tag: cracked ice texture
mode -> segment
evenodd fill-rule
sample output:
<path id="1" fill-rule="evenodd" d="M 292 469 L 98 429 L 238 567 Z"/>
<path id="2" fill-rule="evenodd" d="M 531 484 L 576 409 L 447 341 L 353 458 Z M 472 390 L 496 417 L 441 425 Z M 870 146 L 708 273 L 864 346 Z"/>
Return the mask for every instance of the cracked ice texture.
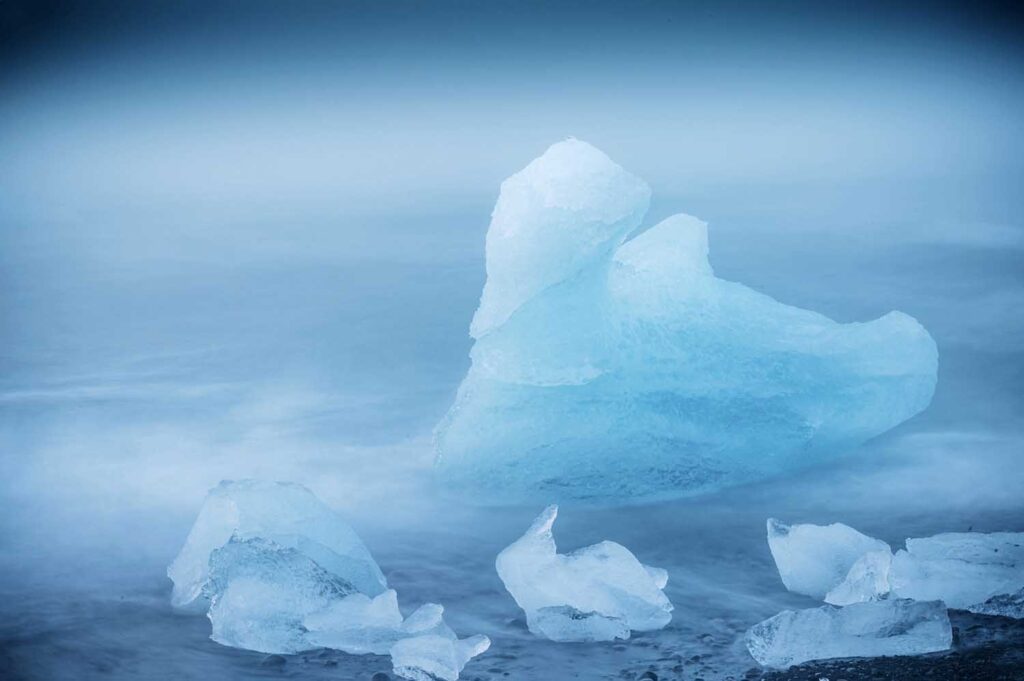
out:
<path id="1" fill-rule="evenodd" d="M 752 627 L 746 635 L 747 648 L 758 663 L 766 667 L 784 668 L 812 660 L 853 657 L 868 657 L 924 654 L 948 649 L 952 641 L 952 632 L 945 605 L 938 601 L 922 602 L 894 599 L 856 604 L 841 608 L 830 605 L 798 611 L 787 610 Z"/>
<path id="2" fill-rule="evenodd" d="M 506 588 L 526 614 L 529 630 L 536 635 L 558 641 L 599 641 L 629 638 L 631 630 L 646 631 L 661 629 L 671 620 L 672 605 L 662 591 L 669 577 L 664 569 L 642 565 L 629 550 L 615 542 L 604 541 L 568 554 L 558 554 L 552 533 L 552 526 L 557 516 L 558 506 L 549 506 L 537 518 L 523 536 L 500 553 L 496 561 L 496 569 Z"/>
<path id="3" fill-rule="evenodd" d="M 450 410 L 435 431 L 438 475 L 457 491 L 483 499 L 591 498 L 614 500 L 687 495 L 805 467 L 888 430 L 927 407 L 935 387 L 938 356 L 934 340 L 913 318 L 895 311 L 868 323 L 839 324 L 817 313 L 787 306 L 744 286 L 715 277 L 709 261 L 706 223 L 686 215 L 676 215 L 631 238 L 646 213 L 651 193 L 646 184 L 582 141 L 560 142 L 503 183 L 486 240 L 487 281 L 472 326 L 471 367 Z"/>

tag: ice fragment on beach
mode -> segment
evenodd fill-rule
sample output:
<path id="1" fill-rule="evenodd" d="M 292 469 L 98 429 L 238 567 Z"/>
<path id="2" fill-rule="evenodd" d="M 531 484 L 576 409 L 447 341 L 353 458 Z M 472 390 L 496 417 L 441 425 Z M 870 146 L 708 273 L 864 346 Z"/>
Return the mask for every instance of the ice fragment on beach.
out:
<path id="1" fill-rule="evenodd" d="M 660 629 L 670 621 L 672 606 L 662 591 L 668 580 L 666 571 L 641 564 L 629 550 L 617 543 L 606 541 L 566 554 L 558 554 L 552 534 L 552 526 L 557 515 L 557 505 L 544 510 L 522 537 L 502 551 L 496 561 L 496 568 L 506 588 L 526 614 L 528 627 L 536 635 L 558 641 L 598 641 L 629 638 L 631 630 L 644 631 Z"/>
<path id="2" fill-rule="evenodd" d="M 212 624 L 212 640 L 224 645 L 275 654 L 289 654 L 315 647 L 308 639 L 304 621 L 306 616 L 357 593 L 352 584 L 339 575 L 327 571 L 307 556 L 292 548 L 282 546 L 268 540 L 255 538 L 243 540 L 233 539 L 210 555 L 210 579 L 203 593 L 211 603 L 208 616 Z"/>
<path id="3" fill-rule="evenodd" d="M 843 605 L 889 597 L 944 601 L 948 607 L 982 612 L 1001 607 L 1000 615 L 1014 616 L 1013 599 L 1009 595 L 1024 589 L 1024 533 L 948 533 L 931 537 L 906 540 L 906 548 L 893 553 L 882 541 L 863 538 L 884 547 L 866 551 L 851 564 L 844 578 L 824 595 L 824 602 Z M 802 544 L 791 543 L 789 552 L 777 551 L 781 539 L 772 540 L 772 521 L 769 519 L 769 543 L 787 589 L 817 597 L 817 592 L 806 588 L 808 580 L 787 580 L 782 567 L 792 570 L 792 564 L 813 565 L 833 564 L 837 569 L 826 571 L 831 577 L 847 562 L 851 553 L 845 544 L 842 548 L 811 536 Z M 791 538 L 796 527 L 817 527 L 818 534 L 822 528 L 812 525 L 797 525 L 781 538 Z M 1008 596 L 992 605 L 986 602 L 997 596 Z M 865 537 L 846 527 L 861 538 Z"/>
<path id="4" fill-rule="evenodd" d="M 968 609 L 975 613 L 982 614 L 1000 616 L 1019 619 L 1024 619 L 1024 587 L 1020 590 L 1011 594 L 1005 594 L 994 596 L 984 602 L 972 606 Z"/>
<path id="5" fill-rule="evenodd" d="M 830 605 L 799 611 L 787 610 L 752 627 L 745 636 L 748 649 L 756 661 L 766 667 L 784 668 L 812 660 L 851 657 L 868 657 L 923 654 L 949 649 L 952 639 L 952 632 L 945 605 L 939 601 L 923 602 L 900 599 L 890 599 L 838 607 Z"/>
<path id="6" fill-rule="evenodd" d="M 889 592 L 889 578 L 893 557 L 892 553 L 889 549 L 867 552 L 852 565 L 844 580 L 827 593 L 824 602 L 835 605 L 844 605 L 875 600 Z"/>
<path id="7" fill-rule="evenodd" d="M 388 589 L 380 570 L 358 537 L 338 516 L 302 486 L 290 484 L 246 481 L 223 484 L 212 490 L 181 553 L 169 569 L 182 607 L 191 610 L 208 603 L 213 639 L 224 645 L 275 654 L 288 654 L 325 646 L 353 654 L 392 654 L 396 674 L 412 679 L 432 678 L 455 681 L 466 662 L 489 647 L 489 639 L 480 635 L 461 640 L 443 620 L 441 605 L 428 603 L 403 619 L 395 591 Z"/>
<path id="8" fill-rule="evenodd" d="M 379 568 L 360 538 L 342 518 L 303 486 L 294 483 L 243 480 L 222 482 L 209 493 L 181 551 L 168 569 L 168 575 L 173 582 L 172 606 L 194 612 L 205 612 L 209 605 L 207 582 L 209 578 L 211 554 L 234 539 L 241 541 L 252 538 L 263 539 L 307 557 L 324 570 L 345 580 L 356 591 L 375 597 L 386 589 L 386 582 Z"/>
<path id="9" fill-rule="evenodd" d="M 824 526 L 809 524 L 798 524 L 790 526 L 772 518 L 767 520 L 767 535 L 769 547 L 784 585 L 788 590 L 821 599 L 846 579 L 851 568 L 865 553 L 880 551 L 891 554 L 890 547 L 883 541 L 869 537 L 846 525 L 839 523 Z"/>
<path id="10" fill-rule="evenodd" d="M 942 599 L 951 608 L 974 610 L 992 597 L 1016 592 L 1024 587 L 1024 533 L 989 533 L 945 533 L 926 538 L 913 538 L 906 541 L 907 549 L 896 552 L 890 572 L 890 589 L 892 594 L 901 598 L 914 598 L 919 600 Z"/>
<path id="11" fill-rule="evenodd" d="M 485 636 L 478 635 L 459 640 L 453 635 L 432 634 L 402 638 L 390 650 L 394 671 L 397 675 L 416 681 L 455 681 L 468 661 L 486 651 L 490 645 L 490 640 Z"/>

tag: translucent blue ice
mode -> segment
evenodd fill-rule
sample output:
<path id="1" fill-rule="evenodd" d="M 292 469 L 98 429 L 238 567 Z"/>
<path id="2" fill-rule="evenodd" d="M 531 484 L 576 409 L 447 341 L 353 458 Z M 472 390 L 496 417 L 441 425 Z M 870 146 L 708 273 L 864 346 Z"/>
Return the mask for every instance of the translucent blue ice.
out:
<path id="1" fill-rule="evenodd" d="M 268 653 L 289 654 L 324 647 L 355 654 L 391 654 L 395 675 L 417 681 L 425 679 L 456 681 L 466 662 L 488 649 L 490 642 L 484 635 L 460 639 L 443 620 L 443 607 L 429 602 L 404 619 L 394 590 L 387 588 L 386 580 L 364 544 L 342 518 L 305 488 L 298 484 L 244 480 L 223 482 L 210 492 L 182 550 L 167 571 L 174 583 L 173 604 L 181 610 L 207 613 L 212 625 L 211 639 L 223 645 Z"/>
<path id="2" fill-rule="evenodd" d="M 496 561 L 496 569 L 506 588 L 526 614 L 528 627 L 535 635 L 557 641 L 603 641 L 629 638 L 632 631 L 651 631 L 663 628 L 670 622 L 673 607 L 663 592 L 669 575 L 664 569 L 644 565 L 625 547 L 615 542 L 605 541 L 565 554 L 558 554 L 552 531 L 559 507 L 551 505 L 541 513 L 522 537 L 501 552 Z"/>
<path id="3" fill-rule="evenodd" d="M 766 667 L 785 668 L 808 661 L 835 658 L 866 657 L 925 654 L 949 649 L 952 641 L 952 631 L 945 605 L 939 601 L 917 602 L 906 598 L 852 604 L 842 608 L 830 605 L 798 611 L 787 610 L 752 627 L 745 637 L 748 650 L 757 662 Z"/>
<path id="4" fill-rule="evenodd" d="M 829 604 L 842 606 L 891 598 L 944 602 L 948 607 L 1020 618 L 1024 612 L 1024 533 L 1003 532 L 989 533 L 945 533 L 923 538 L 907 538 L 906 548 L 895 551 L 883 541 L 869 537 L 841 523 L 824 526 L 805 524 L 789 526 L 770 518 L 767 524 L 769 546 L 784 585 L 791 591 L 825 600 Z"/>
<path id="5" fill-rule="evenodd" d="M 646 184 L 581 140 L 560 142 L 503 183 L 486 240 L 487 281 L 472 326 L 472 365 L 450 410 L 436 430 L 439 477 L 455 489 L 487 499 L 628 498 L 688 495 L 808 466 L 888 430 L 927 407 L 935 388 L 938 356 L 934 340 L 915 319 L 895 311 L 868 323 L 839 324 L 817 313 L 788 306 L 744 286 L 717 278 L 708 260 L 707 225 L 696 218 L 679 214 L 633 236 L 646 213 L 651 193 Z"/>
<path id="6" fill-rule="evenodd" d="M 226 546 L 233 540 L 240 542 L 255 538 L 291 550 L 296 556 L 304 557 L 333 575 L 343 575 L 351 589 L 375 597 L 387 588 L 383 573 L 357 534 L 340 516 L 303 486 L 294 483 L 254 480 L 222 481 L 210 491 L 180 553 L 168 569 L 168 575 L 173 582 L 172 605 L 178 609 L 194 612 L 206 612 L 209 605 L 211 559 L 214 552 Z M 237 545 L 228 553 L 243 551 Z"/>

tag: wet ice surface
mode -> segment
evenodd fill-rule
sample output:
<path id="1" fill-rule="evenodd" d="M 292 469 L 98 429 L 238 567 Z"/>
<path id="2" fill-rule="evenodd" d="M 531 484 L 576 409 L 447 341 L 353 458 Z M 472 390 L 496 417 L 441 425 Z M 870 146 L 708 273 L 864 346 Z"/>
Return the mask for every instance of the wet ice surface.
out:
<path id="1" fill-rule="evenodd" d="M 217 645 L 204 618 L 173 615 L 164 570 L 180 548 L 208 489 L 224 478 L 251 477 L 300 481 L 347 517 L 399 594 L 404 615 L 426 602 L 444 603 L 446 620 L 458 634 L 488 634 L 493 647 L 466 667 L 463 679 L 633 679 L 652 666 L 661 678 L 740 678 L 755 665 L 741 642 L 746 628 L 783 610 L 818 607 L 819 601 L 785 591 L 765 540 L 765 518 L 820 525 L 839 521 L 891 544 L 946 531 L 1024 531 L 1022 440 L 1019 422 L 1024 396 L 1021 316 L 1006 315 L 1024 300 L 1016 210 L 995 208 L 958 185 L 954 207 L 919 208 L 943 193 L 904 185 L 895 197 L 878 186 L 746 196 L 745 208 L 737 208 L 732 190 L 685 203 L 716 227 L 715 271 L 794 304 L 846 321 L 872 318 L 893 307 L 914 314 L 933 334 L 943 355 L 935 400 L 926 412 L 878 440 L 824 468 L 703 498 L 618 509 L 561 506 L 558 550 L 569 551 L 607 539 L 621 543 L 645 563 L 669 570 L 666 594 L 675 607 L 668 627 L 613 643 L 559 644 L 534 637 L 494 571 L 494 559 L 542 510 L 543 504 L 486 510 L 427 493 L 431 454 L 428 432 L 447 407 L 467 366 L 468 325 L 484 278 L 480 253 L 491 197 L 454 218 L 403 217 L 389 234 L 418 225 L 461 225 L 468 233 L 402 233 L 405 252 L 373 258 L 360 254 L 328 262 L 243 263 L 229 272 L 193 263 L 180 270 L 154 262 L 65 266 L 64 278 L 10 277 L 9 295 L 31 300 L 40 317 L 22 321 L 6 347 L 0 424 L 0 678 L 49 680 L 241 678 L 365 679 L 391 669 L 386 657 L 318 653 L 276 658 Z M 425 263 L 413 252 L 441 240 L 447 260 Z M 334 220 L 319 233 L 307 226 L 303 238 L 314 244 L 339 230 Z M 971 619 L 970 645 L 992 636 L 987 624 Z M 972 216 L 956 223 L 956 209 Z"/>

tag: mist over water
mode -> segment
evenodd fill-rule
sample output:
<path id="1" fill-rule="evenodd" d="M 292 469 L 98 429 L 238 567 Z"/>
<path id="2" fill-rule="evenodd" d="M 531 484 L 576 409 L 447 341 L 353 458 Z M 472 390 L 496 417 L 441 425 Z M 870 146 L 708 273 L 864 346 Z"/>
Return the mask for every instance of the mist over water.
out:
<path id="1" fill-rule="evenodd" d="M 736 641 L 745 628 L 783 608 L 813 604 L 782 589 L 764 542 L 764 519 L 846 523 L 891 542 L 938 531 L 1024 530 L 1024 329 L 1022 57 L 1013 19 L 993 7 L 909 6 L 858 11 L 794 5 L 791 13 L 708 4 L 303 4 L 133 4 L 5 3 L 0 56 L 0 523 L 0 674 L 12 678 L 226 678 L 279 673 L 259 666 L 262 656 L 210 643 L 208 621 L 170 615 L 165 568 L 179 548 L 207 490 L 225 477 L 302 481 L 352 521 L 409 609 L 427 600 L 444 603 L 456 631 L 491 635 L 496 645 L 466 670 L 467 676 L 533 678 L 589 670 L 590 678 L 609 678 L 674 655 L 706 655 L 706 679 L 755 666 Z M 895 308 L 916 317 L 938 342 L 941 370 L 929 410 L 829 466 L 708 497 L 628 508 L 565 507 L 558 523 L 559 546 L 569 549 L 606 538 L 621 542 L 646 563 L 668 568 L 675 617 L 667 629 L 620 646 L 560 646 L 532 639 L 493 570 L 494 555 L 522 532 L 539 508 L 477 509 L 438 494 L 431 482 L 432 433 L 468 367 L 468 328 L 484 279 L 484 235 L 501 180 L 568 135 L 585 139 L 651 184 L 655 198 L 645 227 L 676 211 L 709 221 L 711 262 L 717 275 L 841 321 L 868 320 Z M 306 678 L 367 678 L 387 661 L 340 656 L 288 663 Z"/>

